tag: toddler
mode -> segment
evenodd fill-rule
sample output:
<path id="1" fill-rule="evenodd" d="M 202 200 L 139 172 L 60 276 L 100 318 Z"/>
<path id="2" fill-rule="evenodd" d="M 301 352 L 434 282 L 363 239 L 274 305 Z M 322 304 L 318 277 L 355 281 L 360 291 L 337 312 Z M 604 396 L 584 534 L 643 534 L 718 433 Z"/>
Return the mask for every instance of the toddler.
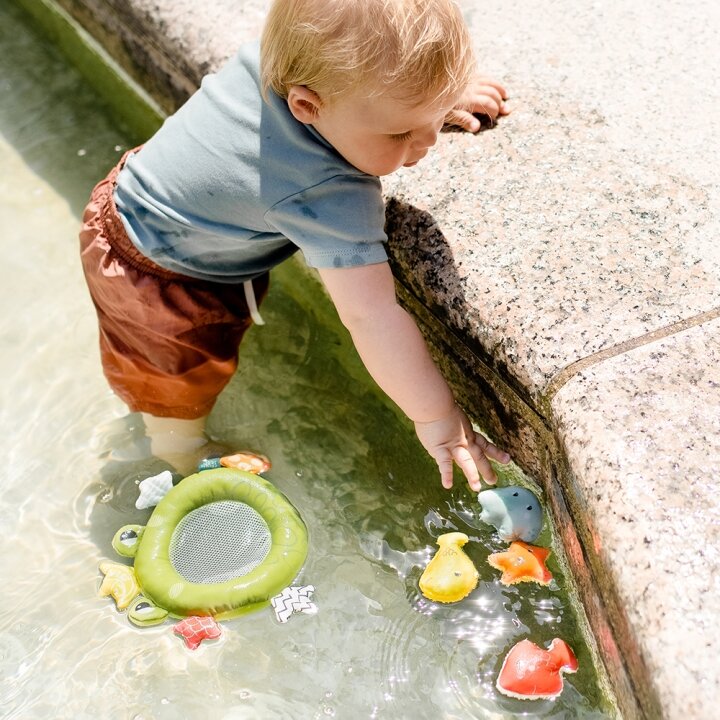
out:
<path id="1" fill-rule="evenodd" d="M 81 241 L 83 268 L 98 316 L 103 369 L 112 388 L 133 412 L 142 412 L 153 454 L 166 459 L 189 456 L 205 442 L 204 423 L 219 393 L 236 370 L 238 344 L 251 322 L 262 322 L 257 308 L 268 288 L 268 271 L 298 250 L 318 272 L 370 375 L 415 424 L 418 439 L 438 464 L 443 487 L 452 487 L 453 463 L 458 463 L 473 490 L 496 479 L 488 458 L 506 463 L 510 457 L 475 432 L 434 363 L 414 321 L 398 304 L 384 246 L 384 210 L 379 177 L 423 160 L 447 121 L 474 132 L 480 127 L 475 111 L 495 118 L 505 113 L 503 87 L 490 80 L 472 80 L 473 60 L 467 29 L 453 0 L 274 0 L 260 42 L 247 45 L 219 72 L 204 78 L 200 89 L 140 148 L 130 151 L 95 189 L 84 214 Z"/>

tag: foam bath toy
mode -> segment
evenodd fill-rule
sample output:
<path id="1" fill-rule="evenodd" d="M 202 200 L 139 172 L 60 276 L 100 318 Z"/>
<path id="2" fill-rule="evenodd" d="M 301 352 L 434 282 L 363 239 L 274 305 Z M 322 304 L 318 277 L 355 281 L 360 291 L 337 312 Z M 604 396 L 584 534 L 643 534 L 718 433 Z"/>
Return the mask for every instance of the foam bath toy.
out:
<path id="1" fill-rule="evenodd" d="M 128 618 L 136 625 L 140 627 L 146 627 L 163 623 L 168 616 L 168 611 L 158 607 L 146 599 L 143 595 L 138 595 L 128 608 Z"/>
<path id="2" fill-rule="evenodd" d="M 292 614 L 296 613 L 315 614 L 317 611 L 317 606 L 310 599 L 316 588 L 312 585 L 305 586 L 291 586 L 282 591 L 280 594 L 271 599 L 271 604 L 276 614 L 276 617 L 280 623 L 286 623 Z"/>
<path id="3" fill-rule="evenodd" d="M 549 584 L 553 576 L 547 568 L 545 562 L 550 553 L 548 549 L 530 545 L 521 541 L 516 541 L 511 543 L 507 551 L 492 554 L 488 556 L 488 563 L 493 567 L 504 572 L 499 580 L 504 586 L 527 581 L 536 582 L 545 585 Z"/>
<path id="4" fill-rule="evenodd" d="M 198 471 L 200 471 L 222 467 L 234 468 L 257 474 L 261 474 L 267 471 L 271 468 L 270 460 L 265 456 L 247 451 L 243 451 L 231 455 L 218 458 L 207 458 L 201 461 L 198 467 Z"/>
<path id="5" fill-rule="evenodd" d="M 495 686 L 501 693 L 514 698 L 531 700 L 540 699 L 553 699 L 560 695 L 563 689 L 563 672 L 574 673 L 578 668 L 578 662 L 572 650 L 565 641 L 555 637 L 546 651 L 527 639 L 522 640 L 511 649 L 504 661 Z"/>
<path id="6" fill-rule="evenodd" d="M 305 561 L 308 545 L 307 530 L 296 509 L 271 483 L 255 474 L 232 468 L 223 467 L 197 473 L 186 478 L 169 490 L 156 506 L 146 525 L 127 525 L 119 529 L 113 539 L 113 548 L 122 556 L 134 559 L 134 568 L 105 561 L 99 566 L 105 575 L 101 589 L 103 595 L 114 594 L 119 610 L 128 607 L 128 619 L 137 626 L 155 625 L 170 617 L 200 616 L 220 620 L 234 617 L 248 611 L 268 606 L 271 599 L 291 584 Z"/>
<path id="7" fill-rule="evenodd" d="M 470 558 L 466 555 L 462 548 L 469 540 L 468 536 L 460 532 L 452 532 L 438 536 L 437 543 L 440 547 L 425 569 L 419 581 L 420 590 L 425 597 L 433 601 L 448 603 L 460 601 L 465 597 L 477 586 L 479 574 Z"/>
<path id="8" fill-rule="evenodd" d="M 509 486 L 502 488 L 495 488 L 482 491 L 478 495 L 478 500 L 482 506 L 480 519 L 496 528 L 501 538 L 506 541 L 520 540 L 530 543 L 536 540 L 541 531 L 543 518 L 542 508 L 538 499 L 531 491 L 519 486 Z"/>
<path id="9" fill-rule="evenodd" d="M 173 478 L 172 474 L 168 469 L 156 475 L 147 478 L 139 483 L 140 495 L 136 501 L 135 506 L 138 509 L 145 509 L 155 506 L 169 491 L 173 486 Z"/>
<path id="10" fill-rule="evenodd" d="M 175 625 L 173 629 L 174 633 L 181 636 L 190 650 L 195 650 L 204 639 L 217 639 L 222 633 L 221 628 L 212 617 L 202 616 L 190 616 Z"/>
<path id="11" fill-rule="evenodd" d="M 113 549 L 119 554 L 125 557 L 133 557 L 136 552 L 136 545 L 140 540 L 144 531 L 144 526 L 138 525 L 126 525 L 117 531 L 112 541 Z"/>
<path id="12" fill-rule="evenodd" d="M 124 610 L 137 595 L 140 591 L 136 576 L 132 567 L 107 561 L 102 561 L 98 567 L 104 575 L 98 594 L 102 597 L 111 596 L 115 601 L 118 610 Z"/>

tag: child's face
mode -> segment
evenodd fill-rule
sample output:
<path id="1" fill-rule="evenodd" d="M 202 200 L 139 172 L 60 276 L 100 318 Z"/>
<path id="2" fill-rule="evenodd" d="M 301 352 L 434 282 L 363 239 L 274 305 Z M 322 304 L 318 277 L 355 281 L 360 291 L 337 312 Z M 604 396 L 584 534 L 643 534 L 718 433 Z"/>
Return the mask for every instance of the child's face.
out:
<path id="1" fill-rule="evenodd" d="M 436 142 L 445 117 L 455 104 L 448 100 L 417 103 L 413 104 L 386 97 L 369 98 L 350 95 L 320 106 L 311 124 L 346 160 L 361 171 L 378 176 L 387 175 L 402 167 L 410 167 L 422 159 Z"/>

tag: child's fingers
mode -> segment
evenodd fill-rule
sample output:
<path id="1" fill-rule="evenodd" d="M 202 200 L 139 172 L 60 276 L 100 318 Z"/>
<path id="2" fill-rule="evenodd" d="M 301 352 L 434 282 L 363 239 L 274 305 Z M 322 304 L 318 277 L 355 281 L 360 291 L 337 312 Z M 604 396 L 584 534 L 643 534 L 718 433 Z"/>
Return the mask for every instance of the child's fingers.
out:
<path id="1" fill-rule="evenodd" d="M 443 448 L 438 450 L 435 458 L 441 477 L 442 486 L 446 489 L 452 488 L 453 484 L 453 458 L 448 449 Z"/>
<path id="2" fill-rule="evenodd" d="M 491 95 L 484 92 L 481 92 L 471 97 L 466 109 L 474 113 L 479 113 L 489 116 L 492 120 L 496 120 L 500 116 L 508 114 L 510 110 L 507 110 L 503 101 Z"/>
<path id="3" fill-rule="evenodd" d="M 497 476 L 488 459 L 496 460 L 502 464 L 505 464 L 510 461 L 510 456 L 505 452 L 499 449 L 480 434 L 473 433 L 474 438 L 469 445 L 469 449 L 484 480 L 489 484 L 495 484 L 497 481 Z"/>
<path id="4" fill-rule="evenodd" d="M 504 103 L 484 94 L 480 93 L 475 95 L 469 96 L 462 105 L 451 111 L 446 118 L 446 123 L 460 125 L 467 130 L 474 131 L 480 129 L 480 121 L 472 114 L 480 114 L 489 117 L 493 122 L 500 116 L 508 115 L 510 111 L 506 109 Z M 465 124 L 469 121 L 469 125 Z"/>
<path id="5" fill-rule="evenodd" d="M 476 461 L 477 467 L 483 479 L 487 484 L 492 485 L 497 484 L 497 477 L 489 461 L 484 453 L 481 453 L 481 457 Z"/>
<path id="6" fill-rule="evenodd" d="M 467 479 L 469 485 L 471 489 L 477 492 L 481 489 L 480 478 L 480 474 L 478 471 L 478 466 L 475 459 L 467 448 L 462 446 L 456 446 L 452 452 L 453 458 L 463 472 Z"/>
<path id="7" fill-rule="evenodd" d="M 493 444 L 488 441 L 482 452 L 488 457 L 502 464 L 508 464 L 511 460 L 510 455 Z"/>
<path id="8" fill-rule="evenodd" d="M 462 423 L 468 445 L 468 450 L 474 461 L 476 466 L 484 480 L 489 484 L 495 484 L 497 481 L 497 476 L 487 458 L 498 461 L 502 464 L 506 464 L 511 459 L 508 453 L 498 448 L 480 433 L 475 432 L 470 421 L 467 416 L 463 415 Z"/>
<path id="9" fill-rule="evenodd" d="M 504 99 L 502 95 L 497 89 L 490 85 L 475 85 L 465 99 L 469 99 L 472 101 L 478 101 L 487 104 L 493 108 L 497 108 L 497 113 L 503 107 Z"/>
<path id="10" fill-rule="evenodd" d="M 496 80 L 489 77 L 482 76 L 474 79 L 473 85 L 488 86 L 494 88 L 500 95 L 503 100 L 507 99 L 508 95 L 503 85 Z"/>
<path id="11" fill-rule="evenodd" d="M 481 443 L 485 440 L 481 435 L 475 434 L 475 441 L 471 440 L 468 449 L 472 457 L 477 470 L 487 484 L 494 484 L 498 481 L 496 475 L 484 451 L 484 447 Z M 479 482 L 476 490 L 480 490 Z M 475 490 L 476 488 L 471 485 L 471 489 Z"/>
<path id="12" fill-rule="evenodd" d="M 484 457 L 489 458 L 503 464 L 507 464 L 511 459 L 508 453 L 500 449 L 481 434 L 477 433 L 474 433 L 474 443 Z"/>
<path id="13" fill-rule="evenodd" d="M 469 132 L 477 132 L 481 127 L 481 122 L 471 113 L 469 111 L 456 109 L 449 113 L 445 120 L 446 124 L 460 127 Z"/>

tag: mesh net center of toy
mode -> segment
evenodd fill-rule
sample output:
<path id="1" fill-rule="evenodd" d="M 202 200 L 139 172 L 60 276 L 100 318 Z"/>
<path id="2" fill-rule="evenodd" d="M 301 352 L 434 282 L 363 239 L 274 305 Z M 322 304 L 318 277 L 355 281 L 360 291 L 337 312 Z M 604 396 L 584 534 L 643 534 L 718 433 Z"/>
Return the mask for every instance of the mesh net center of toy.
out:
<path id="1" fill-rule="evenodd" d="M 271 550 L 271 533 L 267 524 L 260 514 L 247 504 L 237 501 L 219 501 L 206 504 L 187 514 L 176 527 L 170 543 L 170 559 L 176 571 L 188 581 L 202 584 L 219 583 L 245 575 L 261 564 Z"/>

